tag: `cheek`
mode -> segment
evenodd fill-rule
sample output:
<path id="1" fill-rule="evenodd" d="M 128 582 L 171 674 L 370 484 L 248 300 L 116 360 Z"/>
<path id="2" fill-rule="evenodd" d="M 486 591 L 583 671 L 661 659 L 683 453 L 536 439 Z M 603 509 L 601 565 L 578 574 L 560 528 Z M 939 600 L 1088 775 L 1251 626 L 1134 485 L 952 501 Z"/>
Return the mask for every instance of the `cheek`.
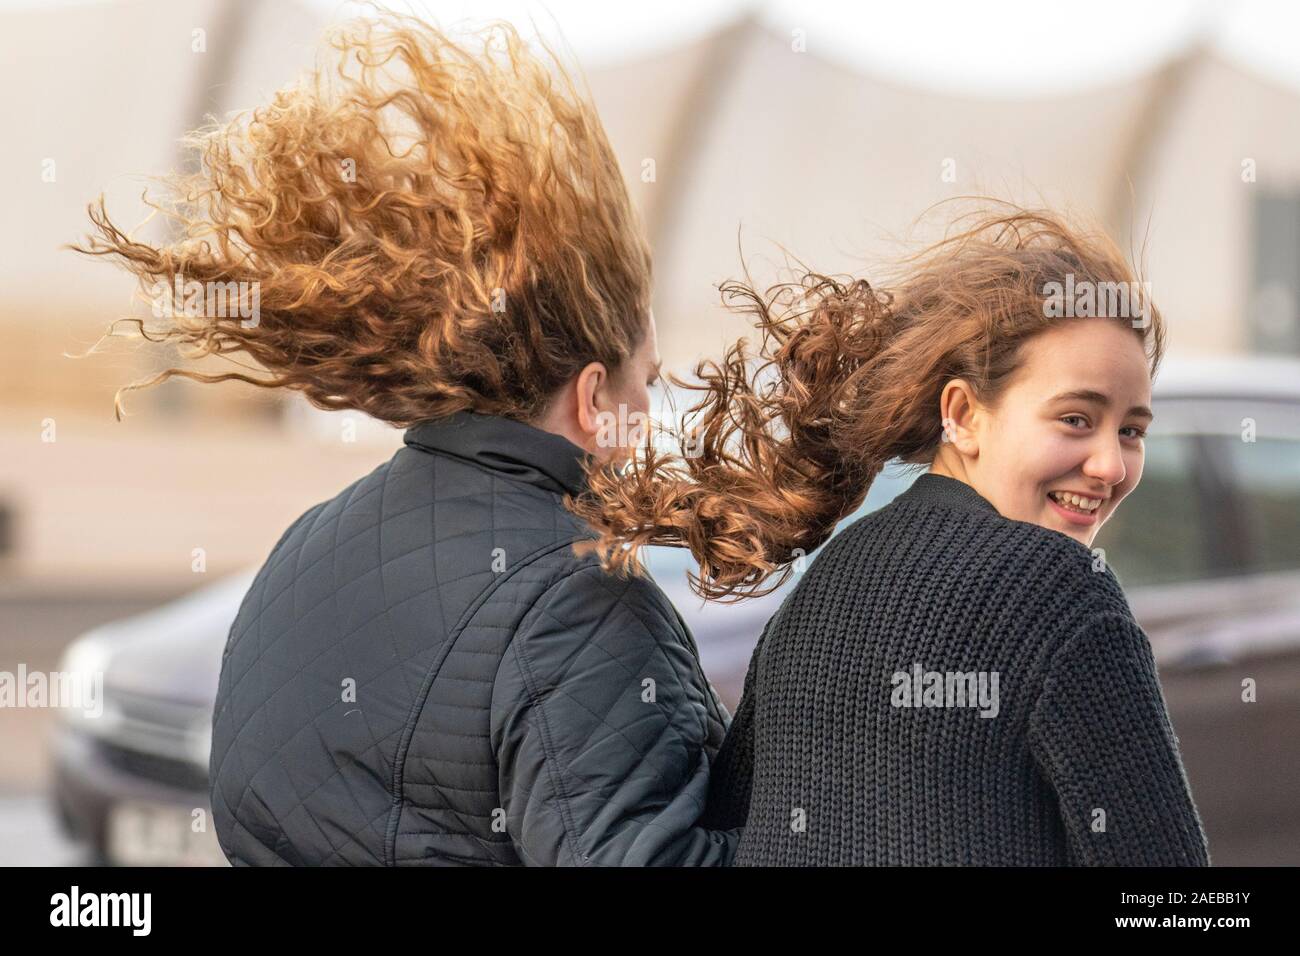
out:
<path id="1" fill-rule="evenodd" d="M 650 399 L 648 387 L 644 384 L 639 384 L 633 388 L 627 400 L 628 404 L 630 410 L 644 414 L 648 414 L 650 410 Z"/>
<path id="2" fill-rule="evenodd" d="M 642 384 L 628 388 L 619 399 L 625 405 L 628 424 L 628 442 L 630 446 L 640 446 L 646 437 L 647 430 L 653 427 L 650 414 L 649 388 Z"/>
<path id="3" fill-rule="evenodd" d="M 1009 418 L 998 417 L 982 438 L 982 444 L 999 458 L 1020 463 L 1020 467 L 1032 471 L 1042 471 L 1045 462 L 1053 462 L 1071 453 L 1068 436 L 1061 433 L 1055 422 L 1042 419 L 1034 415 L 1024 414 Z"/>
<path id="4" fill-rule="evenodd" d="M 617 384 L 617 389 L 608 396 L 624 416 L 649 413 L 649 400 L 648 389 L 643 382 L 626 380 Z"/>
<path id="5" fill-rule="evenodd" d="M 1084 461 L 1079 444 L 1070 442 L 1068 438 L 1049 428 L 1037 430 L 1033 441 L 1025 443 L 1017 450 L 1015 465 L 1026 478 L 1026 491 L 1034 496 L 1036 501 L 1051 487 L 1059 483 L 1062 479 L 1078 473 Z"/>

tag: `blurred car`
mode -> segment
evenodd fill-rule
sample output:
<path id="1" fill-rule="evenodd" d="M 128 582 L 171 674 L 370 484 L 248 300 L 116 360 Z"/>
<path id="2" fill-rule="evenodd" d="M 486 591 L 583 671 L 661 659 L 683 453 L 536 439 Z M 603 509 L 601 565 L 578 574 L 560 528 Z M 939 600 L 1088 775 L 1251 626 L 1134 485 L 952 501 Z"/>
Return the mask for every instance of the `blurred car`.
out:
<path id="1" fill-rule="evenodd" d="M 1300 497 L 1300 361 L 1244 358 L 1168 363 L 1154 389 L 1156 420 L 1148 438 L 1142 482 L 1099 534 L 1095 544 L 1118 574 L 1156 655 L 1169 708 L 1216 863 L 1300 863 Z M 94 722 L 71 713 L 61 726 L 55 758 L 54 801 L 70 835 L 88 843 L 99 859 L 113 864 L 224 862 L 210 830 L 194 824 L 207 813 L 206 775 L 212 707 L 226 635 L 252 578 L 252 572 L 218 582 L 152 612 L 95 629 L 70 645 L 61 669 L 104 672 L 105 714 Z M 730 709 L 735 707 L 754 643 L 799 574 L 767 596 L 733 604 L 705 603 L 688 589 L 689 552 L 654 547 L 647 556 L 648 569 L 673 600 L 697 640 L 704 668 Z M 891 463 L 873 485 L 865 502 L 841 527 L 888 503 L 914 480 L 918 470 Z"/>
<path id="2" fill-rule="evenodd" d="M 226 636 L 253 577 L 252 572 L 229 577 L 149 612 L 95 628 L 71 643 L 58 666 L 63 673 L 103 674 L 102 713 L 93 718 L 75 709 L 63 709 L 53 748 L 55 808 L 66 833 L 89 847 L 95 862 L 125 865 L 225 864 L 208 818 L 207 773 L 213 703 Z"/>

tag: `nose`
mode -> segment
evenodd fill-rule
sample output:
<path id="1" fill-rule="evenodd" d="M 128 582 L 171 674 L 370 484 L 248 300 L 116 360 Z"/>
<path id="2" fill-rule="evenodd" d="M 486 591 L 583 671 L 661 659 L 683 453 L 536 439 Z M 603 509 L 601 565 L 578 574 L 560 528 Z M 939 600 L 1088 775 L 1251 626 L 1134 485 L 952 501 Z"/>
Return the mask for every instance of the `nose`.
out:
<path id="1" fill-rule="evenodd" d="M 1109 440 L 1099 439 L 1097 446 L 1092 449 L 1084 465 L 1083 471 L 1086 476 L 1098 482 L 1105 483 L 1109 488 L 1120 484 L 1126 476 L 1126 469 L 1123 459 L 1122 447 L 1118 440 Z"/>

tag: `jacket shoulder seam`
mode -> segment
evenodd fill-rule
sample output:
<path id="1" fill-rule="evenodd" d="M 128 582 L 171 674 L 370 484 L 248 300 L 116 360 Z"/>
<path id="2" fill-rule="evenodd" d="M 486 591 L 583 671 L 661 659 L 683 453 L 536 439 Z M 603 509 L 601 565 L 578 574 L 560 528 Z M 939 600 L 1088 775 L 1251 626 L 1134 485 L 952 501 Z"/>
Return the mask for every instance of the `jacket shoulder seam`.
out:
<path id="1" fill-rule="evenodd" d="M 406 719 L 395 756 L 392 780 L 392 797 L 383 852 L 386 863 L 396 859 L 397 834 L 403 800 L 404 766 L 419 715 L 423 710 L 429 693 L 443 663 L 472 619 L 492 595 L 519 572 L 549 554 L 571 546 L 576 539 L 565 539 L 559 542 L 552 542 L 526 556 L 514 567 L 491 582 L 466 610 L 446 639 L 437 657 L 431 665 L 412 704 L 412 708 Z"/>

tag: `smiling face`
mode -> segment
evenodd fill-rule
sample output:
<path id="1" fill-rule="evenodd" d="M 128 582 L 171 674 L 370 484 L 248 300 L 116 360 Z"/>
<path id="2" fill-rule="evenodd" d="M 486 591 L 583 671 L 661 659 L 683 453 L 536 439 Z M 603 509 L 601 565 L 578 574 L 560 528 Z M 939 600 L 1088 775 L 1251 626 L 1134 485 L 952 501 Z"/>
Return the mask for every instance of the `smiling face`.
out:
<path id="1" fill-rule="evenodd" d="M 1151 385 L 1146 356 L 1137 333 L 1110 319 L 1076 319 L 1034 336 L 1021 347 L 1020 365 L 994 409 L 980 405 L 958 379 L 944 389 L 944 417 L 952 419 L 949 442 L 944 443 L 931 470 L 967 481 L 1004 516 L 1060 531 L 1090 547 L 1100 528 L 1141 479 L 1144 455 L 1143 437 L 1150 421 Z"/>

